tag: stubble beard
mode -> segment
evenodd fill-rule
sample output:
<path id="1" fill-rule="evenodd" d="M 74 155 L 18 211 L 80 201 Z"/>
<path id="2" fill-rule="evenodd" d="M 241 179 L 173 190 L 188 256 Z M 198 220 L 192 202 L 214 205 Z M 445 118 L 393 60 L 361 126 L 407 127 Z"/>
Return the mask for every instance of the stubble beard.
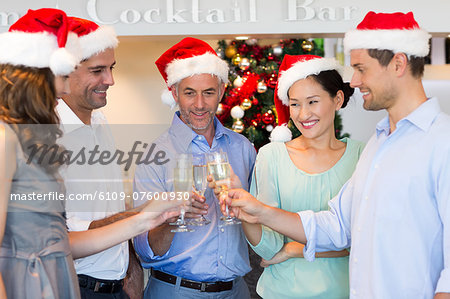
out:
<path id="1" fill-rule="evenodd" d="M 368 102 L 364 101 L 363 106 L 364 109 L 368 111 L 377 111 L 385 109 L 387 109 L 392 106 L 395 102 L 395 100 L 397 97 L 397 92 L 390 86 L 389 86 L 382 91 L 378 97 L 378 100 L 372 93 L 372 98 L 371 102 Z"/>
<path id="2" fill-rule="evenodd" d="M 180 111 L 182 119 L 183 119 L 187 126 L 189 126 L 192 130 L 197 131 L 201 131 L 205 130 L 209 127 L 213 120 L 213 117 L 211 117 L 211 112 L 207 111 L 209 112 L 209 119 L 206 125 L 202 126 L 203 127 L 198 127 L 191 123 L 190 118 L 185 114 L 187 113 L 183 112 Z"/>

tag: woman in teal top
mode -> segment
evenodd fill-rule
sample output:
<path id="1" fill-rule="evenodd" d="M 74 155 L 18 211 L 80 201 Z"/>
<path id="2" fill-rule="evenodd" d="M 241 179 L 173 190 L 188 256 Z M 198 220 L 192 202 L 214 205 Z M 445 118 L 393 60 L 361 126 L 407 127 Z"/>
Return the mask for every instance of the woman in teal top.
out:
<path id="1" fill-rule="evenodd" d="M 259 200 L 269 205 L 289 211 L 311 210 L 315 211 L 326 210 L 328 201 L 336 195 L 346 181 L 351 177 L 363 148 L 363 144 L 347 138 L 338 141 L 335 136 L 334 122 L 335 112 L 346 105 L 354 90 L 343 80 L 338 71 L 339 67 L 335 60 L 309 55 L 292 56 L 286 55 L 281 66 L 275 101 L 277 108 L 279 123 L 288 122 L 289 116 L 303 135 L 287 142 L 273 142 L 261 148 L 258 154 L 251 186 L 251 193 Z M 264 271 L 258 282 L 257 292 L 264 298 L 349 298 L 348 277 L 348 251 L 318 253 L 314 262 L 307 262 L 302 255 L 303 246 L 266 227 L 256 224 L 243 223 L 247 238 L 254 251 L 263 258 Z M 276 127 L 271 137 L 272 141 L 279 141 L 287 127 Z M 289 110 L 285 109 L 282 105 L 289 105 Z"/>

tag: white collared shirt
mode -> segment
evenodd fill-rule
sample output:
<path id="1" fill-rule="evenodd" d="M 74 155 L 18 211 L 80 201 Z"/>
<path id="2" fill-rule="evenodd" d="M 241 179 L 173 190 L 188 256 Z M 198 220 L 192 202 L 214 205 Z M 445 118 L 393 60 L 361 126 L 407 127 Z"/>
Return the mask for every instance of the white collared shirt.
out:
<path id="1" fill-rule="evenodd" d="M 92 112 L 91 125 L 85 125 L 62 99 L 58 99 L 56 110 L 60 118 L 64 134 L 58 142 L 73 152 L 72 158 L 82 151 L 87 159 L 82 163 L 71 163 L 66 167 L 62 167 L 61 174 L 64 178 L 66 190 L 66 206 L 67 224 L 69 231 L 80 231 L 87 230 L 92 221 L 105 218 L 125 210 L 125 200 L 107 200 L 119 195 L 123 190 L 123 182 L 120 167 L 115 163 L 109 163 L 105 165 L 98 163 L 88 163 L 91 150 L 98 146 L 99 151 L 109 151 L 113 154 L 116 149 L 112 133 L 105 117 L 101 111 L 97 110 Z M 100 279 L 115 280 L 124 278 L 128 267 L 128 243 L 124 242 L 97 254 L 75 260 L 75 266 L 77 274 L 85 274 Z M 75 161 L 83 161 L 80 157 Z"/>
<path id="2" fill-rule="evenodd" d="M 350 257 L 350 298 L 433 298 L 437 292 L 450 293 L 450 138 L 450 117 L 441 112 L 437 98 L 431 98 L 397 123 L 395 131 L 391 132 L 389 118 L 386 117 L 378 123 L 374 136 L 370 139 L 361 156 L 352 177 L 344 186 L 336 197 L 329 202 L 330 211 L 315 213 L 308 211 L 299 212 L 308 242 L 305 247 L 304 255 L 307 260 L 313 260 L 316 251 L 339 250 L 351 246 Z"/>

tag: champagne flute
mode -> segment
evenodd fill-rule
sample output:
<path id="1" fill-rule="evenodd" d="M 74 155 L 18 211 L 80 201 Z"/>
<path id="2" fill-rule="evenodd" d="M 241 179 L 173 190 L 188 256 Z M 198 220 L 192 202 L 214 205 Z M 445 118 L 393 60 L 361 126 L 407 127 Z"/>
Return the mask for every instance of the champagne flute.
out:
<path id="1" fill-rule="evenodd" d="M 230 184 L 231 168 L 228 159 L 227 153 L 222 151 L 212 152 L 206 154 L 208 170 L 213 177 L 214 181 L 217 183 L 221 190 L 219 196 L 228 196 L 228 191 Z M 229 215 L 228 205 L 226 205 L 226 214 L 228 215 L 221 218 L 223 226 L 228 225 L 240 224 L 241 222 L 237 219 Z"/>
<path id="2" fill-rule="evenodd" d="M 206 190 L 208 185 L 207 176 L 208 175 L 206 163 L 205 156 L 204 154 L 193 154 L 193 179 L 195 192 L 202 196 L 203 196 Z M 191 219 L 187 222 L 191 225 L 195 225 L 200 226 L 209 224 L 210 220 L 201 215 L 201 217 Z"/>
<path id="3" fill-rule="evenodd" d="M 175 192 L 190 192 L 192 189 L 193 181 L 192 162 L 188 154 L 181 154 L 177 159 L 177 165 L 173 171 L 173 183 Z M 185 218 L 185 211 L 184 206 L 181 206 L 180 216 L 175 223 L 170 223 L 170 225 L 177 225 L 177 228 L 171 230 L 171 232 L 191 232 L 195 230 L 188 228 L 184 218 Z"/>

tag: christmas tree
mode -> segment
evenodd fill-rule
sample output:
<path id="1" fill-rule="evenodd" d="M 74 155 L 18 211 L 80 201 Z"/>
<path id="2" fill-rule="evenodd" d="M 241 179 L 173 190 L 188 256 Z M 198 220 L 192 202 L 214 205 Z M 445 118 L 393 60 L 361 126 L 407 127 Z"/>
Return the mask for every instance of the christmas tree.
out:
<path id="1" fill-rule="evenodd" d="M 295 55 L 308 54 L 323 56 L 323 39 L 296 39 L 282 40 L 279 44 L 268 46 L 260 46 L 255 38 L 244 41 L 233 40 L 229 43 L 223 40 L 219 41 L 219 46 L 216 51 L 218 55 L 230 64 L 230 83 L 227 87 L 224 97 L 217 112 L 217 118 L 227 127 L 247 137 L 257 149 L 269 142 L 270 133 L 277 124 L 277 117 L 274 102 L 274 91 L 277 81 L 279 67 L 285 54 Z M 342 122 L 340 116 L 336 112 L 335 124 L 336 138 L 348 137 L 348 134 L 342 134 Z M 289 127 L 293 133 L 293 139 L 301 134 L 290 120 Z"/>

